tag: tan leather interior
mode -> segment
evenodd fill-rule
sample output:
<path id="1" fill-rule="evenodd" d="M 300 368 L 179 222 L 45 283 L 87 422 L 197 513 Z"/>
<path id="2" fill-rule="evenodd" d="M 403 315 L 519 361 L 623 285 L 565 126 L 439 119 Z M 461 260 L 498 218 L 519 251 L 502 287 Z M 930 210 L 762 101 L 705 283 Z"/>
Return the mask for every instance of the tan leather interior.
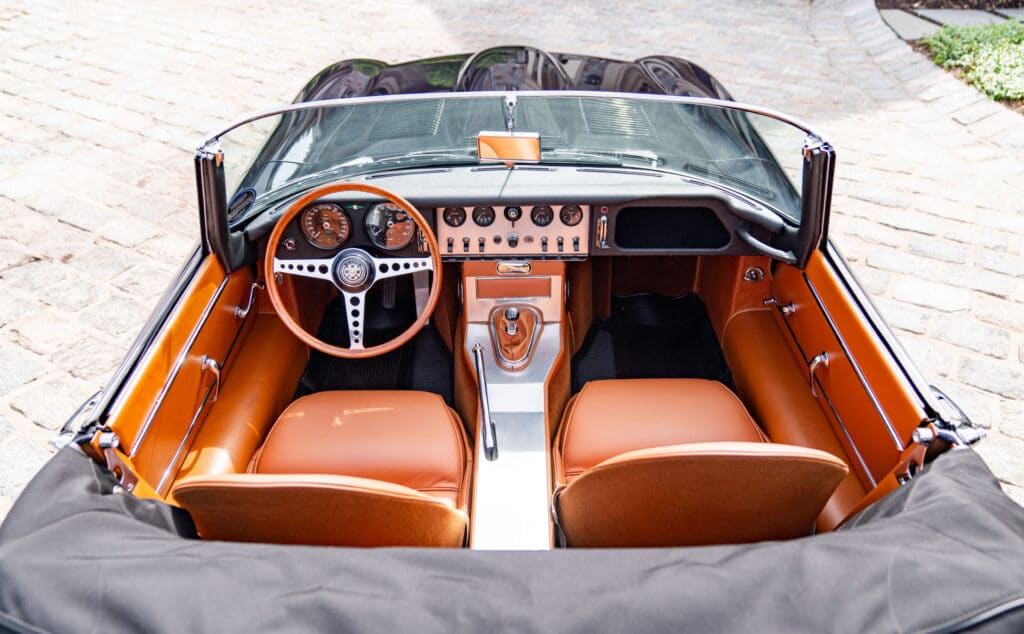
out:
<path id="1" fill-rule="evenodd" d="M 525 360 L 530 351 L 530 346 L 534 336 L 534 331 L 538 321 L 536 315 L 532 310 L 525 308 L 520 309 L 517 321 L 516 333 L 511 335 L 506 331 L 509 321 L 505 316 L 505 311 L 499 307 L 493 312 L 492 323 L 500 354 L 499 362 L 503 359 L 513 362 L 519 362 Z"/>
<path id="2" fill-rule="evenodd" d="M 555 473 L 557 483 L 568 483 L 585 471 L 608 459 L 625 452 L 663 446 L 718 441 L 767 442 L 766 438 L 738 398 L 721 383 L 700 379 L 631 379 L 589 381 L 567 406 L 555 445 Z"/>
<path id="3" fill-rule="evenodd" d="M 410 488 L 377 480 L 331 475 L 292 475 L 224 474 L 189 478 L 175 486 L 175 495 L 180 504 L 189 510 L 203 539 L 298 544 L 372 547 L 383 546 L 457 547 L 463 544 L 467 523 L 466 513 Z"/>
<path id="4" fill-rule="evenodd" d="M 771 311 L 764 309 L 740 313 L 731 319 L 725 329 L 723 349 L 739 393 L 774 442 L 819 449 L 845 460 L 847 456 L 830 423 L 810 392 L 806 376 L 792 356 L 783 334 L 776 325 Z M 832 530 L 864 496 L 867 490 L 852 469 L 843 479 L 822 511 L 818 524 L 819 530 Z"/>
<path id="5" fill-rule="evenodd" d="M 569 546 L 660 546 L 735 543 L 788 538 L 810 534 L 816 517 L 848 470 L 843 460 L 819 450 L 770 443 L 738 398 L 721 383 L 698 379 L 636 379 L 588 382 L 567 407 L 554 449 L 557 519 Z"/>
<path id="6" fill-rule="evenodd" d="M 499 278 L 487 277 L 476 278 L 476 291 L 478 299 L 527 298 L 550 297 L 552 279 L 547 276 L 530 275 L 532 276 Z"/>
<path id="7" fill-rule="evenodd" d="M 402 485 L 464 509 L 467 503 L 467 483 L 471 459 L 465 434 L 457 414 L 445 405 L 438 395 L 425 392 L 380 390 L 318 392 L 297 399 L 281 414 L 249 468 L 251 473 L 272 474 L 318 473 L 362 477 Z"/>
<path id="8" fill-rule="evenodd" d="M 188 451 L 177 476 L 178 480 L 194 475 L 207 475 L 244 472 L 253 454 L 261 444 L 271 426 L 293 395 L 306 363 L 308 352 L 305 346 L 287 331 L 275 314 L 258 313 L 253 317 L 254 322 L 230 371 L 225 374 L 218 398 Z"/>
<path id="9" fill-rule="evenodd" d="M 192 514 L 203 538 L 311 543 L 386 546 L 461 546 L 465 536 L 471 463 L 467 440 L 460 419 L 439 396 L 422 391 L 323 391 L 299 398 L 283 411 L 249 466 L 250 474 L 197 476 L 180 481 L 172 491 L 177 501 Z"/>
<path id="10" fill-rule="evenodd" d="M 679 445 L 629 452 L 600 463 L 557 492 L 556 511 L 567 545 L 575 547 L 657 547 L 741 543 L 809 536 L 819 511 L 847 470 L 844 463 L 827 453 L 799 447 L 757 442 L 727 442 Z"/>

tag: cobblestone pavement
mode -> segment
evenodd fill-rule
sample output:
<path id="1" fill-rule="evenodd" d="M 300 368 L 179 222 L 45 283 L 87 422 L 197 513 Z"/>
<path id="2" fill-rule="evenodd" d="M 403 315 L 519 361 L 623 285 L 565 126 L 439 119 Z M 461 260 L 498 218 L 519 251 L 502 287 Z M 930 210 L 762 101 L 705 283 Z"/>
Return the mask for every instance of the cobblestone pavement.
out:
<path id="1" fill-rule="evenodd" d="M 870 0 L 772 1 L 639 0 L 618 8 L 604 1 L 584 0 L 551 12 L 549 3 L 526 1 L 512 5 L 485 0 L 385 1 L 372 3 L 278 2 L 270 9 L 235 0 L 187 3 L 159 0 L 144 2 L 0 2 L 0 356 L 0 516 L 50 452 L 44 442 L 80 402 L 104 383 L 197 237 L 191 151 L 204 133 L 241 114 L 290 100 L 307 78 L 332 61 L 357 56 L 396 61 L 514 42 L 621 58 L 663 53 L 694 59 L 720 78 L 737 98 L 790 112 L 822 128 L 837 147 L 839 162 L 831 235 L 928 377 L 959 401 L 991 433 L 980 450 L 1015 497 L 1024 502 L 1024 203 L 1024 118 L 993 104 L 914 53 L 883 25 Z"/>

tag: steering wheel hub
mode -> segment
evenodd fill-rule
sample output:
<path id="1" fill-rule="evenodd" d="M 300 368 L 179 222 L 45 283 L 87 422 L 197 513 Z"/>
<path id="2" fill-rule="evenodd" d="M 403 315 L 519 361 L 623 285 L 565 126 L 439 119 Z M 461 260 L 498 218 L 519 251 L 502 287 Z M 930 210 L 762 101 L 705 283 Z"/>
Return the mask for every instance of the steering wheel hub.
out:
<path id="1" fill-rule="evenodd" d="M 373 264 L 368 257 L 359 252 L 343 253 L 337 262 L 336 274 L 341 286 L 350 291 L 358 291 L 363 290 L 371 285 L 372 280 Z"/>

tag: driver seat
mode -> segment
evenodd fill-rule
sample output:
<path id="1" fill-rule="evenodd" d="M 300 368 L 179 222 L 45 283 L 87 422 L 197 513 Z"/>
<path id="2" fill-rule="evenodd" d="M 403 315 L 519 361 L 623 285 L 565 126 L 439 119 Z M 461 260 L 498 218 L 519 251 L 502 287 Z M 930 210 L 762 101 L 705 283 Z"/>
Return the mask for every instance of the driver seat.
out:
<path id="1" fill-rule="evenodd" d="M 316 545 L 461 547 L 464 543 L 468 524 L 469 475 L 472 470 L 468 440 L 459 416 L 437 395 L 422 391 L 324 391 L 298 398 L 280 415 L 251 461 L 247 473 L 194 476 L 177 483 L 172 492 L 176 501 L 191 514 L 203 539 Z"/>

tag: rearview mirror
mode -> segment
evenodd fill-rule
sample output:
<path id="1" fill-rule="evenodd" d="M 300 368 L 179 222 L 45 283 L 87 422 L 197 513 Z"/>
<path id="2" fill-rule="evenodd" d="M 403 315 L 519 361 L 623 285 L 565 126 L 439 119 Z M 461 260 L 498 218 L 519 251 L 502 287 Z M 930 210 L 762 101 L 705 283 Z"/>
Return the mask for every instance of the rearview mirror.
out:
<path id="1" fill-rule="evenodd" d="M 535 132 L 519 132 L 483 131 L 477 135 L 477 145 L 478 157 L 481 162 L 503 162 L 510 168 L 517 163 L 538 163 L 540 159 L 540 134 Z"/>

